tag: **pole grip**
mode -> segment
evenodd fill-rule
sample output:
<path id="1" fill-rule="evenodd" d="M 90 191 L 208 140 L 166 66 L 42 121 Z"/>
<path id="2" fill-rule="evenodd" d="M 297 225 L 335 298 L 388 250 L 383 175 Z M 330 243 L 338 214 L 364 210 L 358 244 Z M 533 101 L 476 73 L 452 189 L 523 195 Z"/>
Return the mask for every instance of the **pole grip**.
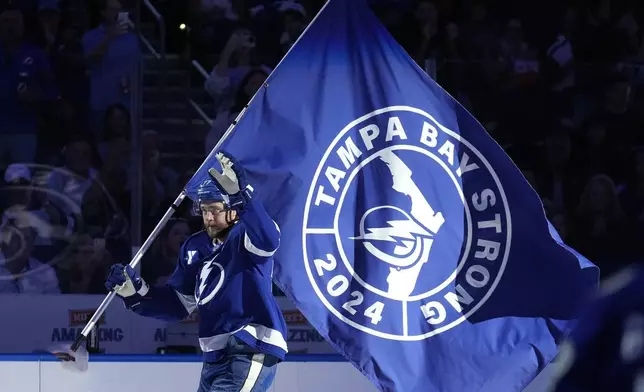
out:
<path id="1" fill-rule="evenodd" d="M 85 341 L 86 337 L 81 333 L 82 334 L 78 334 L 78 335 L 70 347 L 70 349 L 72 352 L 76 352 L 80 347 L 83 343 Z"/>

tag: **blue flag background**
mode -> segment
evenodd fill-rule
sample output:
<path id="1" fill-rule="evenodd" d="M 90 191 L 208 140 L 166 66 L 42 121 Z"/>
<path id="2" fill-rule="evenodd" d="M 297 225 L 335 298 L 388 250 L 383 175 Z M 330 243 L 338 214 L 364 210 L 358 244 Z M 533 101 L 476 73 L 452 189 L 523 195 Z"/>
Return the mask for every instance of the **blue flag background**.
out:
<path id="1" fill-rule="evenodd" d="M 274 279 L 314 327 L 382 391 L 416 392 L 451 391 L 521 391 L 556 354 L 558 343 L 570 328 L 582 302 L 598 282 L 599 270 L 580 255 L 565 247 L 546 219 L 540 200 L 512 161 L 467 111 L 430 78 L 404 52 L 362 0 L 331 0 L 267 81 L 222 147 L 240 160 L 265 207 L 281 227 L 282 238 L 274 273 Z M 208 174 L 204 171 L 196 174 L 187 187 L 189 197 Z"/>

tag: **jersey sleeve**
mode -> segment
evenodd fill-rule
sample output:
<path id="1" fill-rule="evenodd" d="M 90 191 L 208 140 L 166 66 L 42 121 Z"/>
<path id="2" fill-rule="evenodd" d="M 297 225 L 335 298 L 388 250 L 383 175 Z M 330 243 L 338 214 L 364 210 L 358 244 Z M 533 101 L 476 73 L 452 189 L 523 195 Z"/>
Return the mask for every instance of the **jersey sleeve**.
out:
<path id="1" fill-rule="evenodd" d="M 196 282 L 196 273 L 191 272 L 191 264 L 196 257 L 197 252 L 189 249 L 190 239 L 182 247 L 180 251 L 175 270 L 164 286 L 156 287 L 150 287 L 149 291 L 137 302 L 133 304 L 126 303 L 131 310 L 140 315 L 166 321 L 178 321 L 182 320 L 194 311 L 197 305 L 194 295 L 194 291 Z"/>
<path id="2" fill-rule="evenodd" d="M 244 235 L 243 242 L 245 250 L 252 256 L 254 260 L 261 263 L 270 260 L 278 249 L 280 242 L 280 233 L 278 225 L 272 220 L 258 199 L 254 198 L 246 203 L 243 209 L 238 212 L 241 220 L 244 226 Z"/>

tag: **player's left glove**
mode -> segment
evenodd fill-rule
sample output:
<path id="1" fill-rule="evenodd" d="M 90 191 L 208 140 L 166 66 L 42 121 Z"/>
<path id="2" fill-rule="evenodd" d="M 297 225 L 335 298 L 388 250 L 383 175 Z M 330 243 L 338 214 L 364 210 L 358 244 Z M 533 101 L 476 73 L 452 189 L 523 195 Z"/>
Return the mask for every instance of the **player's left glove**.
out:
<path id="1" fill-rule="evenodd" d="M 208 172 L 213 179 L 215 184 L 222 193 L 228 197 L 228 201 L 229 207 L 238 210 L 242 210 L 244 206 L 252 197 L 253 188 L 246 182 L 244 170 L 234 157 L 225 151 L 220 151 L 215 156 L 221 165 L 222 169 L 221 173 L 214 168 L 210 168 Z"/>

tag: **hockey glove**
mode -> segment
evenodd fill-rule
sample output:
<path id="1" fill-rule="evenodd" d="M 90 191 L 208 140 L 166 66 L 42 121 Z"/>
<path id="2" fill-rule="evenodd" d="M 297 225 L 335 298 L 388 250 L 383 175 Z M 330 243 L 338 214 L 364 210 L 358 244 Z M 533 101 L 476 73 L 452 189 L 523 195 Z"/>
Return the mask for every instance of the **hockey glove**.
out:
<path id="1" fill-rule="evenodd" d="M 146 295 L 149 289 L 148 285 L 138 274 L 132 267 L 128 265 L 116 264 L 111 267 L 105 284 L 106 288 L 110 291 L 115 291 L 117 295 L 121 297 L 128 306 L 140 301 L 142 297 Z"/>
<path id="2" fill-rule="evenodd" d="M 231 155 L 224 151 L 222 151 L 214 155 L 221 165 L 222 169 L 221 173 L 214 168 L 210 168 L 208 172 L 213 179 L 215 184 L 222 193 L 228 197 L 228 203 L 229 207 L 236 210 L 243 209 L 243 207 L 252 197 L 252 187 L 246 183 L 245 174 L 243 169 L 239 163 Z"/>

